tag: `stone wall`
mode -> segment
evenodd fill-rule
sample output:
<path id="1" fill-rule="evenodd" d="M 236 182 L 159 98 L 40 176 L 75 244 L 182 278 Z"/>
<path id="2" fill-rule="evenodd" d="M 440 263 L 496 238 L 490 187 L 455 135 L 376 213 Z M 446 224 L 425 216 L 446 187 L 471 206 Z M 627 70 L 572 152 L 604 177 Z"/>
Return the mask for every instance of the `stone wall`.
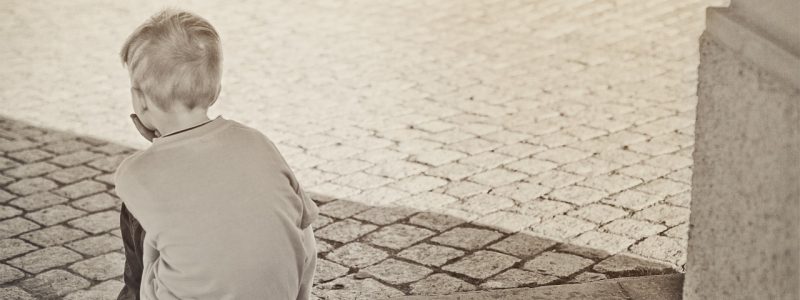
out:
<path id="1" fill-rule="evenodd" d="M 707 31 L 701 39 L 696 134 L 696 143 L 687 269 L 684 299 L 799 299 L 798 284 L 800 280 L 800 144 L 800 90 L 792 81 L 775 75 L 729 47 Z"/>

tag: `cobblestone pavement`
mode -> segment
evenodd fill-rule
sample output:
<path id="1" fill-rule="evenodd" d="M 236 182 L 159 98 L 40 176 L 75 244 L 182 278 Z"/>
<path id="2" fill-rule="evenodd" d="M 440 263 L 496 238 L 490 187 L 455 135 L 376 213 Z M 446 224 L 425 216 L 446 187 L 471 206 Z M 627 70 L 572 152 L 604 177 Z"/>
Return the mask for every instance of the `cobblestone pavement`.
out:
<path id="1" fill-rule="evenodd" d="M 669 265 L 631 255 L 610 253 L 563 243 L 523 233 L 516 233 L 478 225 L 457 217 L 407 208 L 372 206 L 346 200 L 337 200 L 311 194 L 320 206 L 322 215 L 315 224 L 320 259 L 317 268 L 315 295 L 322 299 L 370 299 L 407 294 L 427 295 L 466 291 L 593 281 L 601 279 L 678 272 Z M 15 121 L 0 118 L 0 247 L 0 299 L 45 299 L 62 297 L 69 299 L 113 299 L 121 287 L 124 254 L 118 226 L 120 203 L 113 190 L 113 172 L 122 158 L 132 153 L 133 149 L 91 138 L 83 138 L 61 132 L 44 130 Z"/>
<path id="2" fill-rule="evenodd" d="M 510 233 L 518 232 L 615 253 L 632 253 L 682 267 L 684 263 L 690 195 L 698 37 L 703 27 L 705 6 L 726 4 L 724 0 L 436 1 L 353 1 L 310 2 L 241 1 L 241 5 L 226 5 L 222 2 L 181 2 L 208 19 L 221 31 L 226 60 L 222 96 L 213 112 L 260 129 L 277 143 L 306 189 L 329 198 L 343 199 L 371 206 L 395 206 L 450 216 Z M 159 8 L 162 2 L 119 2 L 98 4 L 89 0 L 53 3 L 7 0 L 0 9 L 2 26 L 0 100 L 1 114 L 47 127 L 68 130 L 135 147 L 146 146 L 129 123 L 128 78 L 115 53 L 134 27 Z"/>

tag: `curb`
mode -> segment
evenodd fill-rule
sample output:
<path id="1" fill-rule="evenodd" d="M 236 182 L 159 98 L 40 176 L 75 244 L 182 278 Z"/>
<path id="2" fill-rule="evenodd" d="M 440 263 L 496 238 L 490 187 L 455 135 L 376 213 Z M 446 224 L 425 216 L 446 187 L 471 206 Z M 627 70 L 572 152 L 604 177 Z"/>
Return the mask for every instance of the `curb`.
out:
<path id="1" fill-rule="evenodd" d="M 612 279 L 580 284 L 571 284 L 539 287 L 535 288 L 522 288 L 488 291 L 458 293 L 449 295 L 431 296 L 410 296 L 391 298 L 398 300 L 472 300 L 495 299 L 513 300 L 532 299 L 551 299 L 555 300 L 566 299 L 648 300 L 682 300 L 682 293 L 684 274 L 671 274 L 669 275 L 660 275 Z"/>

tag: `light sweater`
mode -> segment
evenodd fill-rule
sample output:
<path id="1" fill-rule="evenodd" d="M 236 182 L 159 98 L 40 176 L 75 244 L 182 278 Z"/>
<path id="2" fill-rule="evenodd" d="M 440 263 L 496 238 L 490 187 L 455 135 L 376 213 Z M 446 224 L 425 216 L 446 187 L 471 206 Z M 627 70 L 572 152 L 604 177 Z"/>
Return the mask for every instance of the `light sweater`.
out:
<path id="1" fill-rule="evenodd" d="M 220 116 L 206 124 L 183 132 L 154 139 L 151 146 L 128 157 L 119 166 L 116 173 L 116 192 L 145 230 L 143 272 L 140 294 L 143 299 L 305 299 L 311 284 L 316 258 L 316 248 L 311 226 L 318 213 L 318 208 L 304 193 L 291 170 L 273 143 L 259 131 Z"/>

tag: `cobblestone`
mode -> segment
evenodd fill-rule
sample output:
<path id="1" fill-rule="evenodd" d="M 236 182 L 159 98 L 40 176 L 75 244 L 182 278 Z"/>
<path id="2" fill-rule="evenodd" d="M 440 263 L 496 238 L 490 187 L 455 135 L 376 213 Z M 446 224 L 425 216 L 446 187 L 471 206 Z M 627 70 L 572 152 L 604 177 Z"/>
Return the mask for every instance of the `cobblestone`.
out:
<path id="1" fill-rule="evenodd" d="M 469 228 L 455 228 L 435 237 L 430 240 L 432 241 L 441 244 L 468 250 L 472 250 L 480 248 L 500 238 L 502 234 L 496 232 L 483 229 Z"/>
<path id="2" fill-rule="evenodd" d="M 459 292 L 463 292 L 476 290 L 475 286 L 464 281 L 445 274 L 438 273 L 440 274 L 433 274 L 423 279 L 416 282 L 411 285 L 411 294 L 420 295 L 445 295 Z"/>
<path id="3" fill-rule="evenodd" d="M 538 272 L 542 274 L 563 277 L 567 277 L 593 264 L 593 261 L 582 257 L 568 254 L 553 252 L 547 252 L 525 263 L 524 268 L 531 271 Z"/>
<path id="4" fill-rule="evenodd" d="M 420 280 L 432 272 L 432 270 L 421 266 L 400 261 L 393 259 L 387 259 L 380 263 L 366 268 L 364 271 L 380 280 L 393 284 L 403 284 Z"/>
<path id="5" fill-rule="evenodd" d="M 510 267 L 519 261 L 519 259 L 511 256 L 491 251 L 478 251 L 460 260 L 445 266 L 442 269 L 453 272 L 469 276 L 469 277 L 479 279 L 485 279 Z"/>
<path id="6" fill-rule="evenodd" d="M 81 238 L 87 235 L 82 231 L 70 228 L 60 225 L 49 227 L 42 229 L 26 233 L 20 236 L 21 238 L 41 246 L 46 247 L 63 244 L 64 243 Z"/>
<path id="7" fill-rule="evenodd" d="M 559 278 L 554 276 L 546 275 L 539 273 L 526 271 L 518 269 L 511 269 L 495 276 L 485 282 L 482 287 L 489 289 L 504 288 L 513 288 L 522 286 L 539 285 L 545 285 L 559 280 Z"/>
<path id="8" fill-rule="evenodd" d="M 90 286 L 90 281 L 65 271 L 57 269 L 42 273 L 34 277 L 21 282 L 20 286 L 38 296 L 43 297 L 48 297 L 63 296 L 73 291 L 88 287 Z"/>
<path id="9" fill-rule="evenodd" d="M 16 258 L 9 260 L 8 263 L 13 266 L 30 273 L 38 273 L 49 268 L 58 267 L 78 260 L 82 258 L 79 254 L 65 248 L 58 246 L 37 250 Z"/>

